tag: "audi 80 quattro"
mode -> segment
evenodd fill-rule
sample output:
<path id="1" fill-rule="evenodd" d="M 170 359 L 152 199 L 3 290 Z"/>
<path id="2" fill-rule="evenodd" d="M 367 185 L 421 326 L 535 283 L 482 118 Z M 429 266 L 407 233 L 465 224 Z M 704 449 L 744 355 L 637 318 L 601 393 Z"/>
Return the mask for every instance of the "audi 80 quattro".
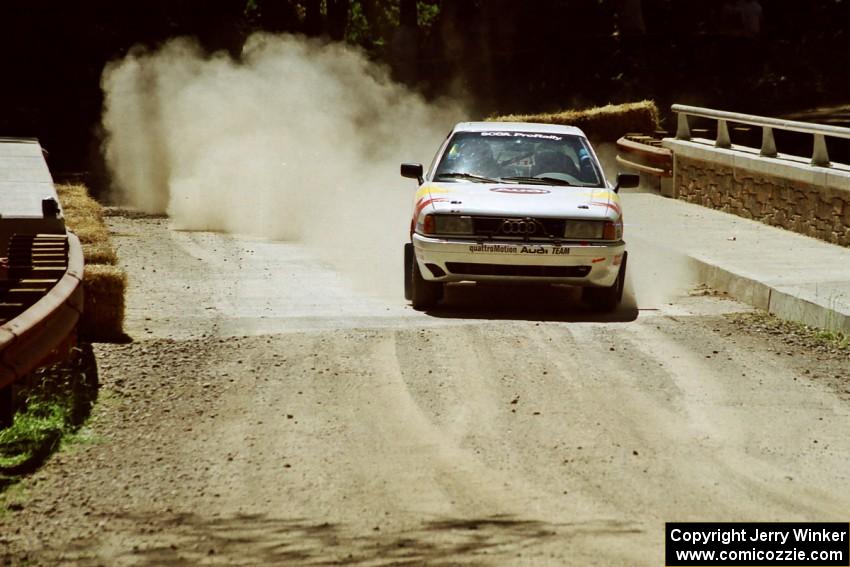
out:
<path id="1" fill-rule="evenodd" d="M 614 311 L 622 297 L 628 256 L 623 238 L 623 216 L 618 192 L 621 187 L 635 187 L 639 182 L 638 175 L 620 173 L 615 186 L 610 184 L 589 141 L 579 128 L 558 125 L 498 122 L 469 122 L 457 124 L 441 145 L 427 173 L 419 163 L 401 164 L 401 176 L 419 180 L 410 227 L 410 242 L 404 246 L 405 296 L 418 311 L 430 308 L 441 299 L 446 283 L 469 281 L 478 282 L 562 284 L 582 287 L 582 300 L 598 311 Z"/>

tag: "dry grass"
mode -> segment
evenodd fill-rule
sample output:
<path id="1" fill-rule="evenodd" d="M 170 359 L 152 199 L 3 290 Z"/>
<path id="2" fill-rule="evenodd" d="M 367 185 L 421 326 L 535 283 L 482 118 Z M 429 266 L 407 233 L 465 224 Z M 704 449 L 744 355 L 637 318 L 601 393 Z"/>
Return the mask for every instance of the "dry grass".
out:
<path id="1" fill-rule="evenodd" d="M 588 137 L 596 143 L 613 142 L 627 133 L 650 133 L 659 128 L 659 112 L 654 102 L 650 100 L 576 110 L 565 110 L 560 112 L 522 115 L 507 115 L 490 117 L 486 120 L 497 121 L 532 122 L 575 126 L 583 130 Z"/>
<path id="2" fill-rule="evenodd" d="M 85 306 L 80 322 L 80 334 L 88 340 L 109 340 L 123 338 L 124 298 L 126 286 L 126 273 L 117 265 L 117 255 L 109 240 L 108 230 L 105 225 L 102 206 L 90 197 L 85 186 L 77 184 L 56 185 L 68 229 L 76 234 L 81 241 L 86 265 L 84 276 Z"/>

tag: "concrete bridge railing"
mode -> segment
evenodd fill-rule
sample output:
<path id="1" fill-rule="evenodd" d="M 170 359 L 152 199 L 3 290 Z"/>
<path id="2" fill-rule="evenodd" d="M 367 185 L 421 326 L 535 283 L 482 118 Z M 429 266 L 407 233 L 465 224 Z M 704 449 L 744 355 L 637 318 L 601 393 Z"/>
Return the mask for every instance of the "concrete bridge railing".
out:
<path id="1" fill-rule="evenodd" d="M 801 233 L 843 246 L 850 246 L 850 165 L 830 162 L 827 144 L 829 138 L 850 139 L 850 128 L 814 124 L 675 104 L 672 108 L 678 115 L 677 137 L 665 139 L 662 145 L 673 152 L 673 196 L 681 199 Z M 812 152 L 809 157 L 778 152 L 774 136 L 776 130 L 782 130 L 812 135 Z M 762 128 L 762 147 L 757 148 L 733 144 L 729 134 L 729 122 Z M 713 139 L 691 137 L 691 117 L 715 120 L 717 136 Z"/>

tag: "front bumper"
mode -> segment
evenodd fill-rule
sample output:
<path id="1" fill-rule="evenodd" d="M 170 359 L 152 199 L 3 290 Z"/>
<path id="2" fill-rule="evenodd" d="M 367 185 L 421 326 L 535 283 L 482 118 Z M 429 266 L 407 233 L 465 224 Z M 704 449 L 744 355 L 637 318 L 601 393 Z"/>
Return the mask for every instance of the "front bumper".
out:
<path id="1" fill-rule="evenodd" d="M 559 246 L 541 243 L 526 243 L 519 241 L 483 241 L 426 237 L 415 233 L 412 238 L 417 263 L 424 279 L 431 281 L 449 282 L 472 281 L 558 283 L 588 287 L 609 287 L 615 284 L 625 248 L 625 242 L 588 244 L 566 243 Z"/>

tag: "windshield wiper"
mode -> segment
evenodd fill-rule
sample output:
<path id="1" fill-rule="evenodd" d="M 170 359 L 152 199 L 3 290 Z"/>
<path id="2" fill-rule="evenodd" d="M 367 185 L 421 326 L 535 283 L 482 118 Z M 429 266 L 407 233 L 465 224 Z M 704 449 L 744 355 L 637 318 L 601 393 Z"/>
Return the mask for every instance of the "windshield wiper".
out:
<path id="1" fill-rule="evenodd" d="M 498 180 L 486 177 L 465 172 L 447 172 L 445 173 L 441 173 L 436 176 L 437 179 L 444 178 L 457 178 L 468 179 L 480 182 L 491 183 L 498 183 Z"/>
<path id="2" fill-rule="evenodd" d="M 539 184 L 560 185 L 569 186 L 573 184 L 563 179 L 545 176 L 540 177 L 520 176 L 501 177 L 501 181 L 510 181 L 523 182 L 533 184 Z"/>

